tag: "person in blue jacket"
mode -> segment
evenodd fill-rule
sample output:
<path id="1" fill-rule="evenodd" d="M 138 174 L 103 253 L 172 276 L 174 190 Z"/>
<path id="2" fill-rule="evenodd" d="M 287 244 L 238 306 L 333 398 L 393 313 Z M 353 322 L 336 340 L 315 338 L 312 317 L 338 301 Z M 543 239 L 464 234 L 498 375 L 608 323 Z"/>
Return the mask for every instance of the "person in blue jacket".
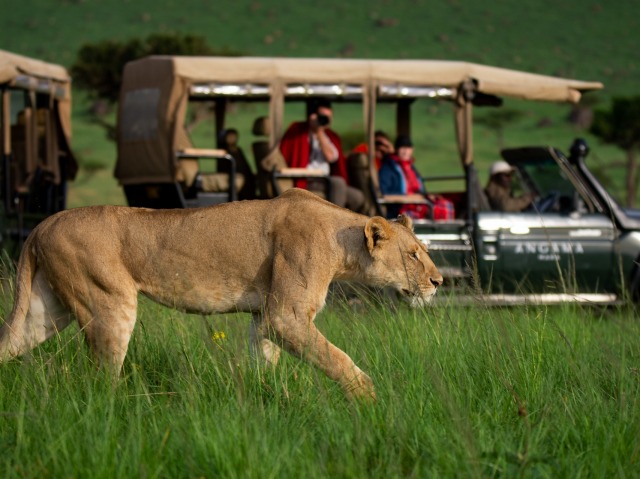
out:
<path id="1" fill-rule="evenodd" d="M 453 219 L 453 204 L 441 196 L 428 194 L 425 189 L 423 179 L 415 167 L 415 160 L 413 156 L 414 148 L 411 139 L 408 135 L 399 135 L 395 142 L 395 153 L 384 156 L 379 173 L 380 192 L 384 195 L 410 195 L 421 194 L 434 204 L 434 219 Z M 388 205 L 387 210 L 387 216 L 391 218 L 401 214 L 405 214 L 415 219 L 429 218 L 430 208 L 427 204 L 404 204 L 402 205 Z"/>

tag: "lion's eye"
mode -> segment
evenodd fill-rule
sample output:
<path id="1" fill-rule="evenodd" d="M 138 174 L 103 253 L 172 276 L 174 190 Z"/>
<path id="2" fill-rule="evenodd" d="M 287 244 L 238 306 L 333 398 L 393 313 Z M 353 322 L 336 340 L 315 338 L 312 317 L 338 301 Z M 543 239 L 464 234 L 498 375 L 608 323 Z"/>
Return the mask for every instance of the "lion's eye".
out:
<path id="1" fill-rule="evenodd" d="M 419 252 L 415 251 L 411 253 L 410 252 L 410 256 L 412 260 L 418 261 L 419 259 L 418 253 Z"/>

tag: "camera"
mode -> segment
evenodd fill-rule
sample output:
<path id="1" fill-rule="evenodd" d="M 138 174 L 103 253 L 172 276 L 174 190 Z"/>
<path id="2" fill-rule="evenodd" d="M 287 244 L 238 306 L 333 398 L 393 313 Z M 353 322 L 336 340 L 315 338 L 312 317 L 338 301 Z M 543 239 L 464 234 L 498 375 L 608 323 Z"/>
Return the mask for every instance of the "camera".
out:
<path id="1" fill-rule="evenodd" d="M 329 116 L 322 114 L 317 113 L 317 122 L 319 126 L 327 126 L 330 122 L 330 120 Z"/>

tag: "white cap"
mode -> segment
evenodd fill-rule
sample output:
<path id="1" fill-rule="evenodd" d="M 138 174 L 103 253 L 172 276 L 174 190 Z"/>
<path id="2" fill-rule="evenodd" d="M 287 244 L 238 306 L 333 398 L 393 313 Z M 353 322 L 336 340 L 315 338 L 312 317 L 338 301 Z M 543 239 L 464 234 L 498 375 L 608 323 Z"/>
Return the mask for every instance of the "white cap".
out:
<path id="1" fill-rule="evenodd" d="M 493 163 L 490 169 L 490 176 L 493 176 L 497 174 L 506 173 L 511 173 L 516 169 L 505 161 L 501 160 Z"/>

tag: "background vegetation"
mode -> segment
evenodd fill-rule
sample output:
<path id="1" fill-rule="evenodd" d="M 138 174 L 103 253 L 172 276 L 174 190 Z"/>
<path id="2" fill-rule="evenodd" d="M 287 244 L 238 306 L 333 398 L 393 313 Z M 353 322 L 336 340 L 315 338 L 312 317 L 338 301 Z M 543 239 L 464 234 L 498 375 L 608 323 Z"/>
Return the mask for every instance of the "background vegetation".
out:
<path id="1" fill-rule="evenodd" d="M 202 0 L 113 0 L 107 3 L 94 0 L 30 0 L 11 5 L 11 13 L 0 18 L 3 49 L 71 66 L 83 45 L 108 41 L 127 41 L 159 33 L 175 33 L 202 36 L 215 51 L 231 51 L 260 56 L 302 56 L 382 58 L 427 58 L 471 61 L 547 74 L 602 81 L 606 90 L 586 96 L 591 105 L 608 107 L 611 96 L 636 95 L 640 71 L 637 49 L 640 38 L 640 27 L 633 0 L 614 2 L 581 2 L 574 0 L 559 3 L 549 0 L 500 1 L 491 3 L 451 0 L 441 2 L 376 0 L 348 2 L 327 0 L 318 5 L 301 2 L 248 0 L 213 2 Z M 620 199 L 624 197 L 625 153 L 616 147 L 605 146 L 574 123 L 566 123 L 571 111 L 569 106 L 510 102 L 505 107 L 522 112 L 503 132 L 496 132 L 487 121 L 476 129 L 476 155 L 483 174 L 500 147 L 546 142 L 566 150 L 575 135 L 585 136 L 592 145 L 591 163 Z M 78 180 L 71 186 L 71 206 L 96 203 L 124 203 L 124 198 L 112 175 L 116 149 L 87 110 L 93 105 L 76 87 L 74 115 L 74 146 L 84 164 Z M 418 149 L 418 162 L 426 175 L 457 167 L 448 110 L 431 104 L 417 112 L 413 133 Z M 248 149 L 250 123 L 254 116 L 246 115 L 246 127 L 236 124 Z M 341 129 L 358 127 L 351 122 L 343 122 Z M 478 110 L 478 119 L 491 113 Z"/>

